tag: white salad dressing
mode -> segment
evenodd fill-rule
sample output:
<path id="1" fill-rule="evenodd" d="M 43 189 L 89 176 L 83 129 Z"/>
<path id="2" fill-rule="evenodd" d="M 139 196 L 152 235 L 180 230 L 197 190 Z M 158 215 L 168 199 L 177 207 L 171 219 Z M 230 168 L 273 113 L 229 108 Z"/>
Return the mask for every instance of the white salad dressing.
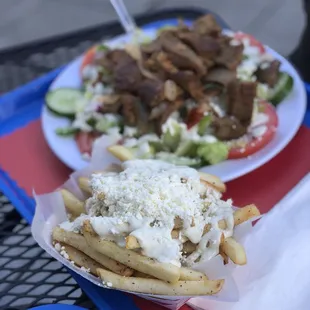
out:
<path id="1" fill-rule="evenodd" d="M 180 266 L 181 263 L 190 266 L 197 261 L 208 260 L 215 256 L 219 253 L 219 247 L 221 236 L 230 237 L 233 231 L 233 214 L 232 201 L 221 200 L 221 194 L 212 188 L 201 185 L 199 173 L 192 168 L 177 166 L 164 162 L 153 160 L 134 160 L 123 163 L 123 171 L 119 173 L 96 173 L 91 176 L 90 185 L 94 195 L 86 201 L 86 210 L 88 215 L 83 215 L 72 222 L 61 224 L 64 229 L 68 230 L 79 231 L 80 227 L 85 219 L 89 219 L 93 228 L 100 237 L 115 242 L 121 247 L 125 247 L 126 243 L 125 238 L 129 235 L 134 236 L 138 241 L 141 248 L 141 253 L 162 262 L 168 262 Z M 186 258 L 182 256 L 182 242 L 189 240 L 198 245 L 196 251 Z M 179 230 L 179 238 L 173 239 L 171 235 L 177 218 L 181 220 L 182 226 Z M 220 229 L 217 223 L 221 220 L 225 220 L 226 224 L 225 230 Z M 209 228 L 204 232 L 207 224 Z"/>
<path id="2" fill-rule="evenodd" d="M 253 117 L 251 122 L 251 126 L 252 128 L 255 127 L 265 124 L 269 121 L 269 118 L 267 114 L 259 112 L 257 112 Z"/>
<path id="3" fill-rule="evenodd" d="M 266 125 L 263 125 L 253 128 L 251 132 L 253 136 L 257 138 L 262 136 L 266 133 L 268 129 Z"/>
<path id="4" fill-rule="evenodd" d="M 144 252 L 148 256 L 156 259 L 161 262 L 172 263 L 176 265 L 181 266 L 179 261 L 181 257 L 180 250 L 180 244 L 179 240 L 171 238 L 171 231 L 170 227 L 154 227 L 150 228 L 150 223 L 145 223 L 139 228 L 133 231 L 130 235 L 135 236 L 139 242 Z"/>
<path id="5" fill-rule="evenodd" d="M 124 128 L 124 136 L 129 137 L 134 137 L 138 132 L 138 131 L 136 127 L 132 127 L 126 126 Z"/>

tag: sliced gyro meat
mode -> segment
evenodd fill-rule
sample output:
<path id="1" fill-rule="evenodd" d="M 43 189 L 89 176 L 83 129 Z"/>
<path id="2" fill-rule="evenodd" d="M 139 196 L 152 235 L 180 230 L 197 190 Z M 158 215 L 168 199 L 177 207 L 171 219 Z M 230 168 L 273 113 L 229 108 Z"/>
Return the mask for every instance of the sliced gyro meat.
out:
<path id="1" fill-rule="evenodd" d="M 164 84 L 162 81 L 158 80 L 147 79 L 140 83 L 138 91 L 138 94 L 143 104 L 145 104 L 151 108 L 157 106 L 160 102 L 164 100 L 165 94 Z"/>
<path id="2" fill-rule="evenodd" d="M 204 91 L 203 86 L 199 78 L 193 72 L 189 71 L 177 71 L 179 72 L 171 73 L 169 75 L 170 79 L 172 80 L 183 89 L 190 94 L 192 98 L 198 101 L 204 98 Z"/>
<path id="3" fill-rule="evenodd" d="M 208 14 L 199 18 L 194 22 L 193 27 L 193 31 L 199 34 L 200 35 L 209 35 L 215 37 L 219 36 L 222 30 L 222 29 L 218 24 L 214 16 L 210 14 Z"/>
<path id="4" fill-rule="evenodd" d="M 204 80 L 205 82 L 216 83 L 221 85 L 226 88 L 229 84 L 235 81 L 236 81 L 237 78 L 236 71 L 230 70 L 224 67 L 215 67 L 210 70 L 208 74 Z"/>
<path id="5" fill-rule="evenodd" d="M 206 35 L 201 36 L 197 33 L 191 32 L 186 32 L 178 34 L 178 36 L 183 42 L 187 44 L 202 58 L 204 62 L 207 67 L 211 67 L 214 63 L 214 61 L 215 57 L 219 54 L 220 50 L 220 45 L 218 41 L 214 38 L 210 36 Z"/>
<path id="6" fill-rule="evenodd" d="M 139 86 L 143 79 L 140 69 L 137 63 L 134 59 L 130 57 L 131 58 L 127 60 L 129 61 L 119 63 L 116 67 L 113 73 L 114 81 L 114 86 L 116 90 L 116 91 L 135 92 L 138 90 Z"/>
<path id="7" fill-rule="evenodd" d="M 145 107 L 141 102 L 139 98 L 130 94 L 121 94 L 120 98 L 122 105 L 122 113 L 124 120 L 125 125 L 129 126 L 133 126 L 137 127 L 138 135 L 142 135 L 147 133 L 153 130 L 153 123 L 148 121 L 148 113 Z"/>
<path id="8" fill-rule="evenodd" d="M 243 126 L 238 119 L 232 116 L 226 116 L 224 117 L 215 119 L 212 125 L 213 127 L 215 136 L 220 140 L 224 141 L 233 139 L 237 139 L 241 137 L 246 134 L 247 130 L 246 126 Z"/>
<path id="9" fill-rule="evenodd" d="M 228 114 L 235 117 L 240 121 L 242 125 L 247 126 L 250 124 L 252 116 L 257 89 L 257 84 L 254 82 L 236 81 L 229 84 L 227 88 L 227 110 Z"/>
<path id="10" fill-rule="evenodd" d="M 260 64 L 258 69 L 256 73 L 257 80 L 261 83 L 267 84 L 269 87 L 274 88 L 277 83 L 279 79 L 280 75 L 280 70 L 281 62 L 277 60 L 272 60 L 274 61 L 265 61 Z"/>
<path id="11" fill-rule="evenodd" d="M 124 118 L 124 121 L 125 125 L 130 126 L 136 126 L 138 122 L 138 120 L 139 114 L 138 114 L 136 102 L 138 102 L 139 98 L 128 93 L 127 95 L 127 93 L 125 94 L 120 95 L 120 99 L 122 106 L 122 114 Z"/>
<path id="12" fill-rule="evenodd" d="M 162 133 L 162 126 L 168 119 L 171 115 L 173 113 L 177 111 L 183 106 L 184 102 L 185 101 L 181 98 L 179 98 L 173 102 L 166 102 L 162 103 L 163 107 L 161 110 L 162 113 L 157 115 L 157 116 L 155 119 L 155 130 L 156 134 L 160 136 Z"/>
<path id="13" fill-rule="evenodd" d="M 121 104 L 120 96 L 116 94 L 106 94 L 108 95 L 104 95 L 98 96 L 98 100 L 100 103 L 101 104 L 99 110 L 102 113 L 118 113 L 121 107 L 122 102 Z"/>
<path id="14" fill-rule="evenodd" d="M 230 70 L 235 70 L 242 61 L 243 59 L 243 54 L 244 46 L 243 44 L 238 42 L 235 44 L 234 40 L 224 37 L 220 39 L 221 49 L 219 55 L 218 55 L 215 60 L 216 64 L 223 66 Z"/>
<path id="15" fill-rule="evenodd" d="M 168 32 L 165 32 L 160 35 L 159 39 L 161 43 L 163 49 L 168 55 L 171 62 L 179 69 L 185 69 L 189 70 L 194 71 L 200 76 L 204 76 L 206 73 L 206 68 L 202 60 L 191 48 L 186 45 L 179 39 L 175 36 Z"/>
<path id="16" fill-rule="evenodd" d="M 151 54 L 160 52 L 162 48 L 159 39 L 156 39 L 148 43 L 142 44 L 140 48 L 141 48 L 141 52 L 147 54 L 147 55 L 151 55 Z"/>

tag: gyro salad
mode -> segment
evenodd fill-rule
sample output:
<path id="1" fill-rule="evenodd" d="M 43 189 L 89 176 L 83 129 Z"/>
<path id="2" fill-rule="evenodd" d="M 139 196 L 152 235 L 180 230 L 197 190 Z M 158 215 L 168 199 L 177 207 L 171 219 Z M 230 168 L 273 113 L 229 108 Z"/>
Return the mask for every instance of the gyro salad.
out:
<path id="1" fill-rule="evenodd" d="M 211 14 L 199 18 L 190 26 L 185 25 L 181 20 L 176 27 L 165 27 L 159 30 L 155 38 L 144 37 L 138 41 L 112 48 L 103 44 L 95 46 L 84 55 L 80 70 L 83 88 L 79 89 L 61 88 L 49 92 L 46 97 L 47 106 L 54 114 L 72 119 L 70 127 L 56 129 L 59 136 L 74 136 L 82 155 L 88 157 L 91 153 L 93 143 L 96 138 L 106 134 L 113 143 L 108 149 L 114 155 L 122 160 L 133 159 L 157 159 L 180 165 L 185 165 L 197 167 L 216 164 L 225 160 L 246 157 L 260 150 L 273 139 L 278 125 L 278 119 L 275 107 L 284 100 L 293 89 L 293 79 L 288 73 L 280 71 L 281 63 L 268 54 L 264 46 L 250 35 L 223 31 Z"/>

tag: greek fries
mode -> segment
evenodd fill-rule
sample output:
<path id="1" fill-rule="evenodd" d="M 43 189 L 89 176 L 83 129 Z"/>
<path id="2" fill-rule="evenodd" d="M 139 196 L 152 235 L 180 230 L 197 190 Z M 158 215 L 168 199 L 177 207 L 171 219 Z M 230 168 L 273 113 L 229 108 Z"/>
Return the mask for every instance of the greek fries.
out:
<path id="1" fill-rule="evenodd" d="M 221 193 L 226 190 L 225 184 L 215 176 L 197 172 L 193 169 L 150 160 L 134 160 L 123 163 L 122 170 L 109 172 L 97 171 L 90 178 L 80 177 L 77 183 L 88 198 L 82 202 L 67 190 L 61 190 L 67 212 L 76 220 L 66 222 L 54 228 L 52 235 L 53 243 L 59 243 L 66 248 L 69 259 L 82 269 L 100 277 L 104 284 L 115 289 L 158 295 L 185 296 L 214 295 L 218 293 L 224 285 L 224 279 L 208 279 L 208 275 L 194 269 L 196 263 L 211 259 L 217 255 L 223 258 L 223 266 L 230 260 L 237 265 L 246 265 L 246 254 L 243 246 L 233 238 L 234 227 L 260 215 L 259 211 L 254 204 L 234 210 L 231 201 L 221 200 Z M 86 203 L 89 214 L 85 214 Z"/>

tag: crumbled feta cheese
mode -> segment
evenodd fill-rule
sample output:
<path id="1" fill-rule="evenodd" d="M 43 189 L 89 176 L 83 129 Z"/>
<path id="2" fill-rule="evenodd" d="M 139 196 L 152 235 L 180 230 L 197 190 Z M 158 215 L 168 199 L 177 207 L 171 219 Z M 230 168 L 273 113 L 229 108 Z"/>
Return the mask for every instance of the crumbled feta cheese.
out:
<path id="1" fill-rule="evenodd" d="M 241 42 L 238 40 L 232 39 L 234 40 L 232 40 L 229 42 L 231 46 L 237 46 L 241 45 Z"/>
<path id="2" fill-rule="evenodd" d="M 270 62 L 262 62 L 264 63 L 260 64 L 260 68 L 264 70 L 265 69 L 266 69 L 270 67 Z"/>
<path id="3" fill-rule="evenodd" d="M 64 258 L 68 260 L 69 258 L 69 256 L 65 250 L 61 250 L 60 253 Z"/>
<path id="4" fill-rule="evenodd" d="M 80 269 L 85 272 L 90 273 L 90 268 L 86 268 L 83 266 L 81 266 Z"/>
<path id="5" fill-rule="evenodd" d="M 56 250 L 56 251 L 60 252 L 61 250 L 61 245 L 58 243 L 57 242 L 54 246 L 54 247 Z"/>
<path id="6" fill-rule="evenodd" d="M 132 148 L 138 145 L 139 142 L 138 139 L 134 138 L 128 138 L 130 139 L 126 139 L 123 144 L 123 146 L 128 148 Z"/>
<path id="7" fill-rule="evenodd" d="M 98 68 L 93 65 L 88 65 L 84 67 L 82 71 L 82 77 L 87 80 L 91 80 L 93 81 L 97 79 L 98 77 Z"/>
<path id="8" fill-rule="evenodd" d="M 132 235 L 139 241 L 143 254 L 163 262 L 168 262 L 179 265 L 181 260 L 180 241 L 185 237 L 195 243 L 200 244 L 205 225 L 210 224 L 215 232 L 208 237 L 208 241 L 213 242 L 212 251 L 202 246 L 203 250 L 199 249 L 198 257 L 210 258 L 218 254 L 219 246 L 217 222 L 224 218 L 227 224 L 227 229 L 220 232 L 227 236 L 231 236 L 233 227 L 233 212 L 230 201 L 221 200 L 221 194 L 210 187 L 206 188 L 201 184 L 198 172 L 192 168 L 175 166 L 164 162 L 151 160 L 134 160 L 123 163 L 124 171 L 119 173 L 93 174 L 90 183 L 94 195 L 86 201 L 86 208 L 91 215 L 90 220 L 92 226 L 99 236 L 115 242 L 121 246 L 125 246 L 125 236 Z M 172 239 L 171 234 L 177 217 L 182 221 L 181 236 L 177 239 Z M 187 264 L 192 263 L 193 255 Z"/>
<path id="9" fill-rule="evenodd" d="M 98 94 L 103 94 L 104 92 L 104 85 L 101 83 L 96 83 L 93 90 L 94 90 L 94 93 L 100 95 Z"/>
<path id="10" fill-rule="evenodd" d="M 151 155 L 151 150 L 150 146 L 148 142 L 143 142 L 145 143 L 140 144 L 137 151 L 136 156 L 139 158 L 143 158 L 147 157 Z"/>
<path id="11" fill-rule="evenodd" d="M 83 214 L 78 217 L 72 222 L 68 221 L 66 221 L 60 224 L 59 227 L 63 229 L 68 231 L 72 231 L 78 233 L 79 233 L 82 225 L 84 221 L 85 220 L 89 218 L 89 216 L 84 214 Z"/>
<path id="12" fill-rule="evenodd" d="M 251 124 L 251 128 L 266 124 L 269 120 L 269 118 L 267 114 L 258 112 L 259 113 L 256 113 L 252 119 Z"/>
<path id="13" fill-rule="evenodd" d="M 129 137 L 134 137 L 137 133 L 138 131 L 136 127 L 132 127 L 126 126 L 124 128 L 124 136 Z"/>
<path id="14" fill-rule="evenodd" d="M 111 282 L 107 282 L 106 284 L 108 287 L 112 287 L 113 286 Z"/>

